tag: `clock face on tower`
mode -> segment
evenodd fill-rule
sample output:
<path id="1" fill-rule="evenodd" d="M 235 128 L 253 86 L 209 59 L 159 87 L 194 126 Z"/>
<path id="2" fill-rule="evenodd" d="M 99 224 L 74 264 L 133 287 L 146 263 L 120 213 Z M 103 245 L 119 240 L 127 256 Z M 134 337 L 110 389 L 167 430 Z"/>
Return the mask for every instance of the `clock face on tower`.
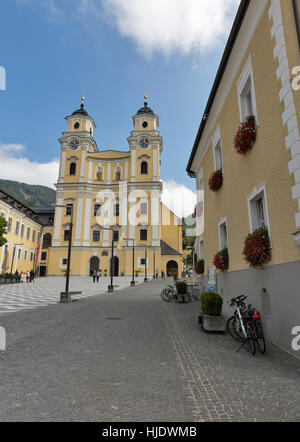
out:
<path id="1" fill-rule="evenodd" d="M 141 140 L 140 138 L 139 144 L 140 148 L 145 149 L 149 146 L 150 142 L 148 138 L 142 138 Z"/>
<path id="2" fill-rule="evenodd" d="M 78 140 L 76 139 L 72 139 L 69 145 L 69 150 L 74 151 L 75 151 L 79 148 L 80 144 Z"/>

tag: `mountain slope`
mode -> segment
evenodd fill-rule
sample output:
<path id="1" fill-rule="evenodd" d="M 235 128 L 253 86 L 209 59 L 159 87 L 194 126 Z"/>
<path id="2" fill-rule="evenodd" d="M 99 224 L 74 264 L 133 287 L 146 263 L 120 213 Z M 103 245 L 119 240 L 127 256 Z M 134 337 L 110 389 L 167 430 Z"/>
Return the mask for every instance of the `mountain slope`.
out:
<path id="1" fill-rule="evenodd" d="M 31 185 L 15 181 L 7 180 L 0 180 L 0 188 L 24 204 L 31 207 L 36 206 L 41 206 L 54 204 L 56 199 L 56 192 L 52 189 L 45 186 L 35 185 Z"/>

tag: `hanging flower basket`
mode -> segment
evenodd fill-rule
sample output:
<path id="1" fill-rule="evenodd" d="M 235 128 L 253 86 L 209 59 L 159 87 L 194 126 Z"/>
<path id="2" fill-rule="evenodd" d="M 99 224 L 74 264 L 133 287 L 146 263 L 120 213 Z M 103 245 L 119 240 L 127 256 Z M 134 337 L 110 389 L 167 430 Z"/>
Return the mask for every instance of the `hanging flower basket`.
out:
<path id="1" fill-rule="evenodd" d="M 229 257 L 228 250 L 229 249 L 225 248 L 224 249 L 218 252 L 215 256 L 213 260 L 213 263 L 215 267 L 219 270 L 223 272 L 229 269 Z"/>
<path id="2" fill-rule="evenodd" d="M 264 266 L 264 264 L 271 260 L 271 246 L 268 231 L 264 228 L 260 228 L 247 236 L 244 247 L 243 254 L 244 259 L 251 267 L 255 268 Z"/>
<path id="3" fill-rule="evenodd" d="M 237 133 L 236 133 L 234 142 L 235 144 L 235 148 L 238 154 L 246 154 L 252 147 L 256 140 L 257 135 L 257 131 L 255 117 L 252 115 L 248 116 L 244 122 L 242 122 Z"/>
<path id="4" fill-rule="evenodd" d="M 213 173 L 212 174 L 209 180 L 209 187 L 212 191 L 216 192 L 222 187 L 223 183 L 223 173 L 221 168 L 220 170 L 218 170 Z"/>

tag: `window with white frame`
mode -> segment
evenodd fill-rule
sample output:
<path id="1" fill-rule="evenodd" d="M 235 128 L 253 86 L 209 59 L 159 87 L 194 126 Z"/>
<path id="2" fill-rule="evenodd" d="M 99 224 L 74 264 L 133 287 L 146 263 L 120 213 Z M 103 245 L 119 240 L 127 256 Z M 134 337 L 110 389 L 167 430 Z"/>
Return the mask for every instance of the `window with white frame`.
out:
<path id="1" fill-rule="evenodd" d="M 27 249 L 26 251 L 25 249 L 24 256 L 24 261 L 27 261 L 28 253 Z"/>
<path id="2" fill-rule="evenodd" d="M 223 164 L 221 146 L 221 141 L 220 138 L 214 146 L 214 154 L 215 170 L 222 170 L 223 168 Z"/>
<path id="3" fill-rule="evenodd" d="M 147 229 L 141 229 L 140 232 L 140 241 L 147 241 L 148 234 Z"/>
<path id="4" fill-rule="evenodd" d="M 148 205 L 147 201 L 141 201 L 140 204 L 140 214 L 143 215 L 147 215 L 148 213 Z"/>
<path id="5" fill-rule="evenodd" d="M 94 231 L 93 232 L 93 242 L 100 242 L 100 231 L 96 230 Z"/>
<path id="6" fill-rule="evenodd" d="M 200 260 L 204 260 L 204 240 L 201 238 L 199 241 L 199 258 Z"/>
<path id="7" fill-rule="evenodd" d="M 20 247 L 18 250 L 18 260 L 22 259 L 21 258 L 22 249 Z"/>
<path id="8" fill-rule="evenodd" d="M 148 266 L 148 258 L 138 258 L 138 267 L 145 267 L 145 264 L 147 268 Z"/>
<path id="9" fill-rule="evenodd" d="M 240 114 L 240 120 L 243 121 L 250 115 L 255 115 L 256 123 L 258 124 L 257 112 L 255 95 L 253 70 L 252 68 L 251 57 L 250 55 L 244 68 L 237 84 L 237 89 L 239 106 Z"/>
<path id="10" fill-rule="evenodd" d="M 270 233 L 270 229 L 268 213 L 267 197 L 266 192 L 265 184 L 263 184 L 257 188 L 255 188 L 253 192 L 248 196 L 248 204 L 249 220 L 251 233 L 256 230 L 260 228 L 266 228 Z"/>
<path id="11" fill-rule="evenodd" d="M 29 240 L 30 238 L 30 234 L 31 230 L 29 226 L 27 229 L 27 235 L 26 239 Z"/>
<path id="12" fill-rule="evenodd" d="M 10 217 L 9 216 L 7 230 L 9 234 L 12 230 L 12 225 L 13 219 Z"/>
<path id="13" fill-rule="evenodd" d="M 1 211 L 1 215 L 0 216 L 3 218 L 5 218 L 5 212 L 3 211 Z"/>
<path id="14" fill-rule="evenodd" d="M 219 239 L 219 246 L 220 250 L 227 249 L 228 247 L 228 239 L 227 224 L 227 220 L 228 219 L 224 218 L 218 223 Z"/>
<path id="15" fill-rule="evenodd" d="M 16 224 L 15 235 L 18 235 L 20 230 L 20 222 L 18 221 L 16 221 Z"/>

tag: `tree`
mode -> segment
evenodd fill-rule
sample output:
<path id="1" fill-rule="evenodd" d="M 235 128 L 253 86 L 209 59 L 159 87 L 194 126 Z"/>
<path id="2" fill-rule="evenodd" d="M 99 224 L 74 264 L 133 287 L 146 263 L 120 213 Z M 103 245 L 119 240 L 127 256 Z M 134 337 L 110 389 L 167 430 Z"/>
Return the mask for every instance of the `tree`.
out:
<path id="1" fill-rule="evenodd" d="M 4 218 L 0 217 L 0 247 L 1 247 L 8 242 L 7 241 L 5 237 L 4 239 L 4 235 L 8 233 L 7 232 L 6 228 L 8 224 L 6 220 Z"/>

